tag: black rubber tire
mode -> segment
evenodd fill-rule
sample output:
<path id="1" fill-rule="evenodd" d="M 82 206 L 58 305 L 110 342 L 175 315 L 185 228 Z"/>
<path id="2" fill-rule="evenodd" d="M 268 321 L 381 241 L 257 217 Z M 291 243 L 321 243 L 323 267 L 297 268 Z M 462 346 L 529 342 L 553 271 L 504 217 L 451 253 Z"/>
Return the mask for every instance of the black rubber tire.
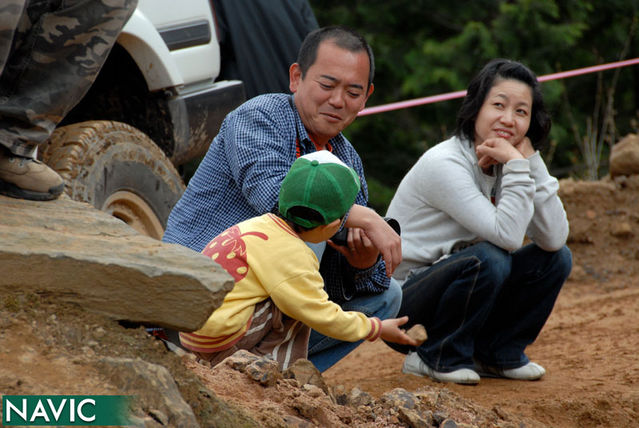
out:
<path id="1" fill-rule="evenodd" d="M 145 235 L 160 239 L 170 212 L 184 191 L 185 186 L 178 172 L 163 151 L 144 133 L 124 123 L 111 121 L 87 121 L 60 127 L 53 134 L 47 144 L 39 147 L 39 158 L 61 175 L 65 181 L 65 193 L 74 200 L 86 202 L 121 219 Z"/>

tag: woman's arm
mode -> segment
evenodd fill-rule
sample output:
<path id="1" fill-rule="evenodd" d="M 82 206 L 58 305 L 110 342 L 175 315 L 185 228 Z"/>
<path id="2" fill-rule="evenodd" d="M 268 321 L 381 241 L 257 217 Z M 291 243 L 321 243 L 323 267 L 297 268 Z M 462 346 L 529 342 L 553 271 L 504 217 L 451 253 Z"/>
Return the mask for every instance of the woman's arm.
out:
<path id="1" fill-rule="evenodd" d="M 562 203 L 558 195 L 559 184 L 556 178 L 550 175 L 544 162 L 538 152 L 529 158 L 531 166 L 531 175 L 535 182 L 534 209 L 534 214 L 531 220 L 527 233 L 532 240 L 543 249 L 549 251 L 558 251 L 566 242 L 569 231 L 569 225 L 566 213 Z"/>
<path id="2" fill-rule="evenodd" d="M 513 250 L 520 247 L 533 214 L 534 183 L 530 175 L 529 164 L 526 159 L 518 158 L 507 161 L 502 170 L 501 194 L 497 205 L 493 204 L 487 195 L 491 189 L 481 189 L 482 182 L 487 183 L 490 179 L 482 176 L 476 161 L 469 152 L 463 154 L 458 151 L 440 152 L 433 156 L 425 156 L 421 166 L 420 183 L 421 193 L 428 204 L 444 212 L 464 228 L 477 236 L 507 250 Z"/>

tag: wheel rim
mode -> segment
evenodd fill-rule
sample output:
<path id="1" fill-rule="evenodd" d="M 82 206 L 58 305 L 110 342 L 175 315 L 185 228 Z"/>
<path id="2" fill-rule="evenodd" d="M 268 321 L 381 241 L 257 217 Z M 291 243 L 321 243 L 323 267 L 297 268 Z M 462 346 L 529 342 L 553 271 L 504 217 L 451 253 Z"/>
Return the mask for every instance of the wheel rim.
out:
<path id="1" fill-rule="evenodd" d="M 109 196 L 103 205 L 101 210 L 106 212 L 123 221 L 141 234 L 160 240 L 163 236 L 164 230 L 153 210 L 142 198 L 132 192 L 131 191 L 118 191 Z"/>

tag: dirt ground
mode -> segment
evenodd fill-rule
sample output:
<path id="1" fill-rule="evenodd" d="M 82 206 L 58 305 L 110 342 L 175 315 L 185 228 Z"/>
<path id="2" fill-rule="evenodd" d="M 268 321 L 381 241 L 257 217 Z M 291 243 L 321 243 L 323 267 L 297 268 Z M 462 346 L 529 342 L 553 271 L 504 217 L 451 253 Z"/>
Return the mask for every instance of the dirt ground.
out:
<path id="1" fill-rule="evenodd" d="M 639 175 L 626 180 L 590 182 L 561 181 L 561 193 L 571 226 L 569 245 L 573 253 L 574 267 L 549 320 L 537 340 L 527 351 L 530 358 L 546 367 L 548 373 L 541 381 L 531 382 L 484 379 L 476 387 L 437 383 L 425 378 L 401 374 L 403 355 L 393 351 L 382 343 L 366 343 L 325 373 L 323 379 L 331 389 L 342 385 L 348 391 L 358 388 L 377 399 L 398 388 L 435 398 L 432 408 L 445 406 L 447 415 L 480 416 L 485 420 L 512 421 L 507 424 L 487 425 L 480 423 L 471 426 L 580 427 L 639 427 L 639 288 Z M 302 388 L 286 380 L 268 388 L 229 371 L 217 372 L 193 364 L 193 360 L 178 357 L 138 327 L 133 328 L 84 312 L 80 308 L 58 306 L 47 296 L 25 295 L 0 295 L 0 394 L 122 394 L 121 387 L 108 380 L 95 363 L 105 356 L 139 358 L 168 367 L 188 405 L 194 409 L 201 426 L 216 426 L 210 422 L 226 406 L 214 401 L 203 385 L 233 407 L 251 414 L 260 412 L 260 426 L 409 426 L 391 414 L 382 416 L 376 408 L 361 414 L 362 406 L 350 409 L 331 402 L 315 388 Z"/>
<path id="2" fill-rule="evenodd" d="M 529 357 L 543 365 L 548 371 L 541 381 L 531 382 L 484 379 L 476 387 L 437 383 L 431 380 L 401 373 L 404 356 L 393 351 L 382 343 L 365 343 L 323 375 L 328 383 L 362 388 L 375 396 L 397 387 L 414 390 L 424 385 L 446 388 L 489 409 L 502 410 L 537 420 L 550 427 L 639 427 L 639 278 L 639 179 L 635 177 L 615 183 L 606 180 L 590 183 L 561 181 L 561 195 L 572 227 L 568 245 L 573 252 L 574 268 L 560 295 L 550 318 L 535 343 L 526 350 Z"/>

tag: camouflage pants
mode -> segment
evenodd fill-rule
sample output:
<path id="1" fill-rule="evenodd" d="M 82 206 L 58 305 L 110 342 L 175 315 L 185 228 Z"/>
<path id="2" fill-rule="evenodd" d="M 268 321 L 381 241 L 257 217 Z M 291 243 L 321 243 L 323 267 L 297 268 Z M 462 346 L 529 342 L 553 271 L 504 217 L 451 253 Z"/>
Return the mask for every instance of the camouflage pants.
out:
<path id="1" fill-rule="evenodd" d="M 16 155 L 31 156 L 38 145 L 47 139 L 61 120 L 84 96 L 97 76 L 122 28 L 135 9 L 138 0 L 0 0 L 0 144 Z"/>

